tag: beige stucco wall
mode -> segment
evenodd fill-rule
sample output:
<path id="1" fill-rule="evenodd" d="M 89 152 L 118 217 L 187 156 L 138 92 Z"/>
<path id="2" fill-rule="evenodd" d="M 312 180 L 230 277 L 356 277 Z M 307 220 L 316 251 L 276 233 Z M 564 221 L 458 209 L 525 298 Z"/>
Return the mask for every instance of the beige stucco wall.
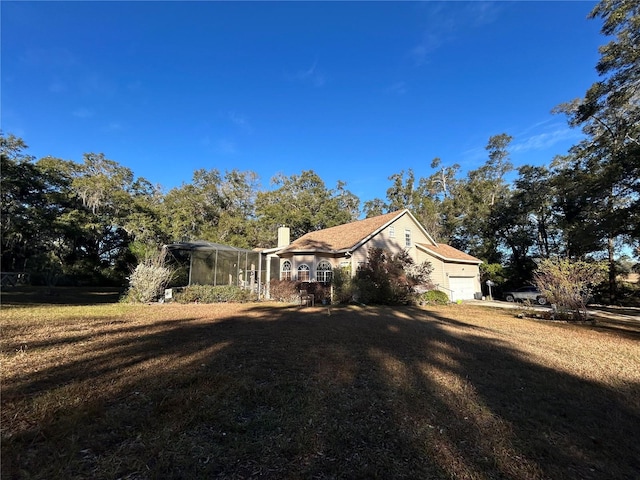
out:
<path id="1" fill-rule="evenodd" d="M 422 263 L 426 261 L 430 262 L 433 267 L 433 271 L 431 275 L 431 278 L 434 284 L 444 286 L 448 288 L 447 282 L 446 271 L 446 266 L 444 262 L 440 259 L 432 255 L 430 255 L 422 250 L 418 250 L 417 263 Z"/>
<path id="2" fill-rule="evenodd" d="M 446 268 L 447 272 L 450 276 L 469 277 L 473 276 L 477 278 L 479 273 L 479 267 L 476 265 L 465 264 L 453 263 L 447 263 Z"/>
<path id="3" fill-rule="evenodd" d="M 417 243 L 432 243 L 429 239 L 408 214 L 404 214 L 382 230 L 353 252 L 354 262 L 356 268 L 359 262 L 366 263 L 368 255 L 369 248 L 379 248 L 393 252 L 406 251 L 415 262 L 420 263 L 420 252 L 415 245 Z M 411 231 L 411 246 L 407 249 L 405 241 L 405 230 Z M 394 237 L 391 236 L 391 226 L 394 230 Z"/>
<path id="4" fill-rule="evenodd" d="M 354 275 L 359 265 L 366 264 L 368 255 L 368 250 L 366 244 L 356 250 L 352 253 L 351 262 L 352 271 Z"/>
<path id="5" fill-rule="evenodd" d="M 415 261 L 417 258 L 415 243 L 430 243 L 430 241 L 419 226 L 414 222 L 411 216 L 404 214 L 382 230 L 375 236 L 367 242 L 364 246 L 369 247 L 382 248 L 393 252 L 406 250 L 405 239 L 405 230 L 410 230 L 411 234 L 411 246 L 407 250 L 409 254 Z M 393 227 L 395 232 L 393 237 L 390 236 L 390 227 Z"/>
<path id="6" fill-rule="evenodd" d="M 291 257 L 280 259 L 280 272 L 282 272 L 282 266 L 285 261 L 290 261 L 292 265 L 292 279 L 297 280 L 298 267 L 303 264 L 306 264 L 310 269 L 310 281 L 317 281 L 317 266 L 322 261 L 327 261 L 331 264 L 333 268 L 339 267 L 341 262 L 345 260 L 344 258 L 336 258 L 324 256 L 317 256 L 313 254 L 306 254 L 304 255 L 295 255 Z"/>

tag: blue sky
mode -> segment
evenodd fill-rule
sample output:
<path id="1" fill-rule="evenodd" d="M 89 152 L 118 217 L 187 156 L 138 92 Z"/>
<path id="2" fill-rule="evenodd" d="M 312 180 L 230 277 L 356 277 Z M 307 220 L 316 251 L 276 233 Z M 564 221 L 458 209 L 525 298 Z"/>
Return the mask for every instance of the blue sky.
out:
<path id="1" fill-rule="evenodd" d="M 599 33 L 601 22 L 585 18 L 596 2 L 85 2 L 2 2 L 1 128 L 23 138 L 36 158 L 49 155 L 79 162 L 85 152 L 101 152 L 166 190 L 191 180 L 194 169 L 252 170 L 258 173 L 265 189 L 275 174 L 293 175 L 312 168 L 331 189 L 341 179 L 362 201 L 385 196 L 391 174 L 412 168 L 418 177 L 431 175 L 430 160 L 439 156 L 445 165 L 459 163 L 464 171 L 481 166 L 487 159 L 486 145 L 490 136 L 505 132 L 513 136 L 511 159 L 515 165 L 548 163 L 579 140 L 581 132 L 569 129 L 565 117 L 549 113 L 554 106 L 582 95 L 596 79 L 597 48 L 607 40 Z"/>

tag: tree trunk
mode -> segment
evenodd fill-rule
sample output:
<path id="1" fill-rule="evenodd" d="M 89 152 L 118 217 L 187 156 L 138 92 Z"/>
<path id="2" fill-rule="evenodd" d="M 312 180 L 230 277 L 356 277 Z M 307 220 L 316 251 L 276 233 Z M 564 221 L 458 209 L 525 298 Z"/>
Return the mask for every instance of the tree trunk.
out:
<path id="1" fill-rule="evenodd" d="M 608 241 L 608 251 L 609 273 L 609 301 L 611 305 L 615 304 L 616 300 L 616 268 L 614 256 L 614 241 L 613 237 L 609 236 Z"/>

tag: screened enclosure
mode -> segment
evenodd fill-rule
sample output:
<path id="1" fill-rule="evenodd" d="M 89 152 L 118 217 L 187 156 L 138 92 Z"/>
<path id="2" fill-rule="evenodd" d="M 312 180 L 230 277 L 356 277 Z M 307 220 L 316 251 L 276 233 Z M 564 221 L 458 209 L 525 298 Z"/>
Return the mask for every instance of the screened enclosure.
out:
<path id="1" fill-rule="evenodd" d="M 259 252 L 205 241 L 175 243 L 165 246 L 168 252 L 168 258 L 172 263 L 176 262 L 181 273 L 175 283 L 183 284 L 175 286 L 194 285 L 232 285 L 260 292 L 262 287 L 266 282 L 266 268 L 261 263 L 262 256 Z"/>

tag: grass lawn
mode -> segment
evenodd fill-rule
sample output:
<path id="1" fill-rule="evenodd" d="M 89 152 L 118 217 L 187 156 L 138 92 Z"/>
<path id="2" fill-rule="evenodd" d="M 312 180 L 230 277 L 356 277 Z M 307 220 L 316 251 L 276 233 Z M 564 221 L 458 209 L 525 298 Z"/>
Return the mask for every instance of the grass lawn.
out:
<path id="1" fill-rule="evenodd" d="M 2 478 L 79 479 L 311 478 L 412 479 L 627 479 L 638 478 L 640 467 L 640 338 L 636 331 L 514 318 L 514 312 L 472 305 L 420 308 L 355 307 L 305 308 L 259 303 L 244 305 L 132 305 L 36 306 L 4 305 L 0 313 L 2 332 Z"/>

